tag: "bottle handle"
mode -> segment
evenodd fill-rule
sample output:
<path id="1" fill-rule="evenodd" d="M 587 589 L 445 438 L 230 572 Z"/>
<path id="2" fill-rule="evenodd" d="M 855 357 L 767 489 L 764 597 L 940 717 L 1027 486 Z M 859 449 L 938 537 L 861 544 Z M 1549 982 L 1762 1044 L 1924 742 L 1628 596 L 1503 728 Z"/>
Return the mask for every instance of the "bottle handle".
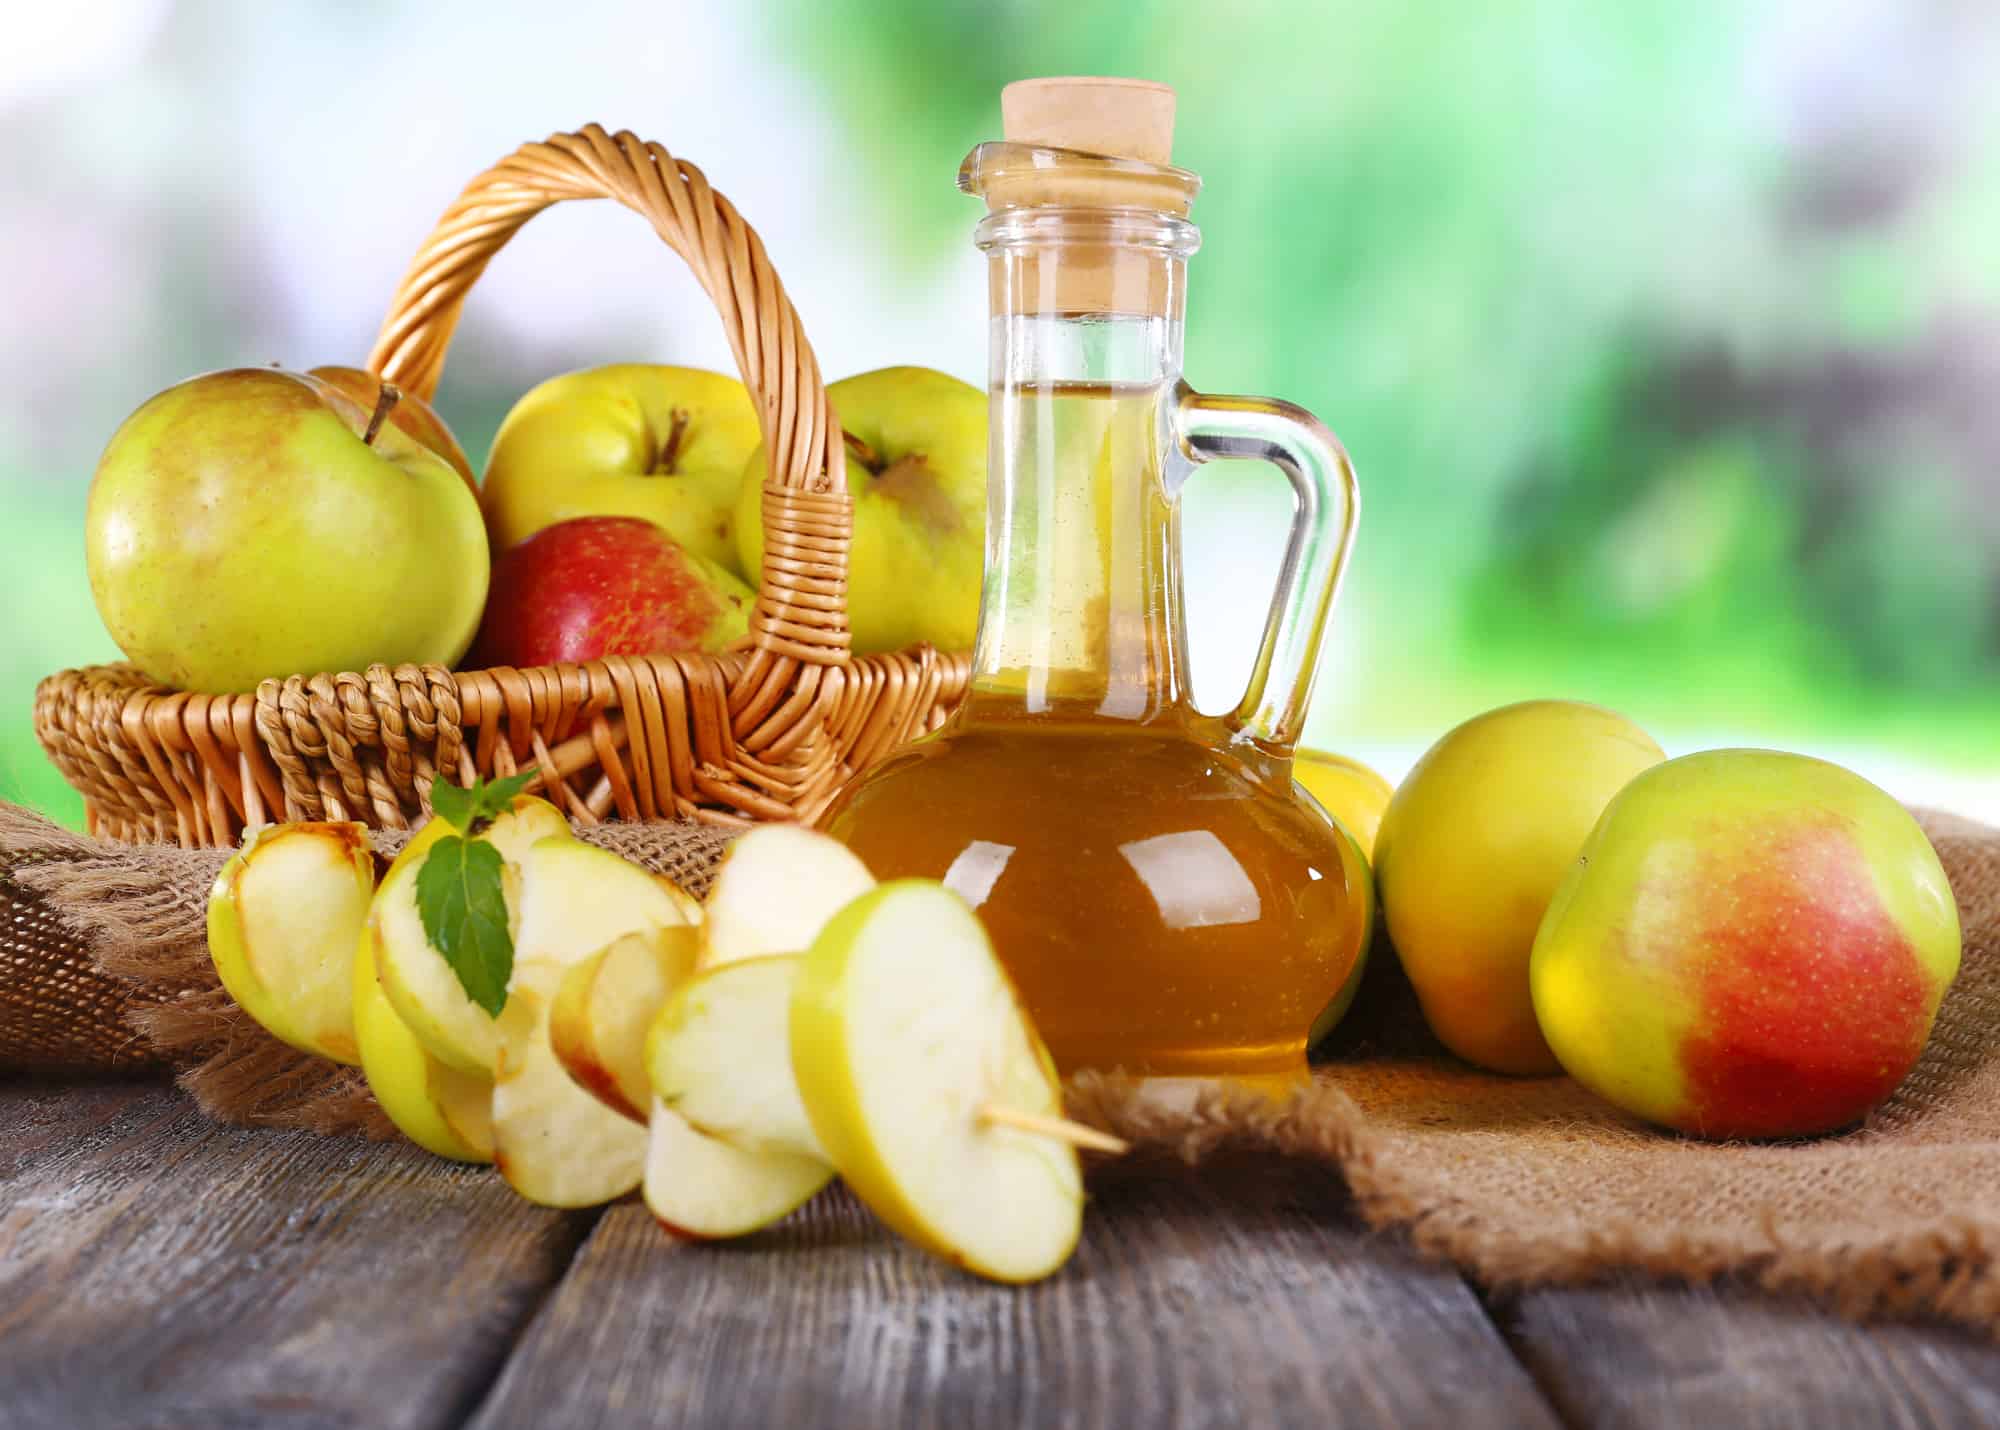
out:
<path id="1" fill-rule="evenodd" d="M 1173 408 L 1173 434 L 1183 455 L 1196 465 L 1220 458 L 1261 460 L 1277 466 L 1289 477 L 1296 499 L 1293 522 L 1262 639 L 1246 690 L 1229 721 L 1238 732 L 1287 756 L 1301 739 L 1329 612 L 1352 547 L 1359 514 L 1359 492 L 1353 467 L 1339 439 L 1311 414 L 1294 405 L 1274 399 L 1200 394 L 1182 383 Z"/>

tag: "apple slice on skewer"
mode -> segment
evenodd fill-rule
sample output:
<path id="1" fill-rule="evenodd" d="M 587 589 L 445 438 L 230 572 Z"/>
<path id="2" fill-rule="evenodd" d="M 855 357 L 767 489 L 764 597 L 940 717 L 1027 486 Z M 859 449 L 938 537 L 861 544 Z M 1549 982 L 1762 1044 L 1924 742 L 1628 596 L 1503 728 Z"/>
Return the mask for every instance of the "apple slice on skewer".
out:
<path id="1" fill-rule="evenodd" d="M 1053 1273 L 1071 1254 L 1080 1232 L 1083 1191 L 1075 1144 L 1123 1150 L 1116 1140 L 1063 1120 L 1059 1080 L 977 918 L 960 897 L 933 881 L 901 879 L 848 904 L 819 935 L 806 958 L 791 1006 L 789 1039 L 798 1088 L 813 1129 L 850 1187 L 895 1231 L 935 1254 L 996 1280 L 1025 1283 Z"/>
<path id="2" fill-rule="evenodd" d="M 819 1158 L 759 1148 L 744 1148 L 700 1131 L 656 1098 L 652 1106 L 643 1195 L 648 1208 L 669 1232 L 705 1240 L 746 1235 L 781 1219 L 815 1195 L 834 1175 L 832 1168 Z"/>
<path id="3" fill-rule="evenodd" d="M 642 1180 L 648 1132 L 608 1107 L 570 1078 L 550 1045 L 550 1017 L 567 970 L 627 934 L 684 927 L 696 907 L 678 887 L 615 855 L 566 836 L 536 842 L 520 861 L 519 928 L 505 1006 L 495 1024 L 499 1053 L 492 1102 L 496 1164 L 515 1191 L 538 1204 L 562 1207 L 593 1206 L 630 1192 Z M 689 957 L 693 950 L 682 940 L 677 945 Z"/>
<path id="4" fill-rule="evenodd" d="M 876 882 L 860 859 L 834 838 L 794 825 L 763 825 L 734 840 L 717 872 L 705 905 L 700 964 L 705 968 L 763 955 L 803 953 L 826 922 L 845 905 L 874 887 Z"/>
<path id="5" fill-rule="evenodd" d="M 647 1038 L 646 1053 L 652 1093 L 697 1130 L 745 1149 L 783 1152 L 827 1162 L 801 1101 L 791 1062 L 789 1025 L 791 1001 L 804 963 L 802 954 L 763 956 L 703 970 L 678 988 L 662 1009 Z"/>
<path id="6" fill-rule="evenodd" d="M 433 1058 L 403 1024 L 381 988 L 374 964 L 372 939 L 360 937 L 352 966 L 354 1023 L 362 1068 L 376 1099 L 393 1123 L 411 1140 L 440 1156 L 465 1162 L 488 1163 L 494 1158 L 490 1109 L 491 1077 L 459 1071 Z"/>
<path id="7" fill-rule="evenodd" d="M 692 927 L 652 928 L 624 935 L 565 971 L 550 1017 L 550 1044 L 569 1077 L 614 1110 L 644 1125 L 652 1097 L 645 1055 L 649 1027 L 694 962 L 698 935 Z"/>
<path id="8" fill-rule="evenodd" d="M 353 1012 L 351 966 L 375 889 L 374 858 L 364 826 L 357 823 L 298 822 L 255 829 L 224 866 L 211 889 L 207 911 L 208 946 L 217 973 L 232 998 L 264 1028 L 297 1049 L 351 1065 L 358 1061 Z"/>
<path id="9" fill-rule="evenodd" d="M 790 1064 L 789 1004 L 803 958 L 795 954 L 746 959 L 699 972 L 680 987 L 661 1010 L 647 1038 L 646 1061 L 655 1098 L 645 1192 L 649 1208 L 671 1231 L 708 1238 L 742 1235 L 783 1218 L 822 1188 L 834 1174 L 806 1117 Z"/>
<path id="10" fill-rule="evenodd" d="M 445 819 L 434 817 L 409 841 L 384 878 L 368 918 L 378 976 L 386 996 L 406 1026 L 433 1057 L 464 1072 L 491 1077 L 496 1065 L 498 1048 L 494 1017 L 470 997 L 455 971 L 429 939 L 418 907 L 418 876 L 429 853 L 440 840 L 460 833 Z M 570 835 L 567 820 L 551 803 L 521 794 L 475 836 L 490 841 L 508 866 L 516 866 L 539 840 Z M 518 922 L 518 880 L 510 875 L 505 884 L 511 922 Z"/>

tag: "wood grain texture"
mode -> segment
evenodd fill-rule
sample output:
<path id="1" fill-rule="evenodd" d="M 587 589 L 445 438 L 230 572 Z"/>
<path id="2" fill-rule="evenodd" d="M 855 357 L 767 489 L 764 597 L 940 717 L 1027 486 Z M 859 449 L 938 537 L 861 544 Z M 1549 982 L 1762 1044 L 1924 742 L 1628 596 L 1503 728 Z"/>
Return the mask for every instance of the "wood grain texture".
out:
<path id="1" fill-rule="evenodd" d="M 1790 1430 L 1801 1425 L 1820 1430 L 1879 1430 L 2000 1425 L 2000 1348 L 1953 1329 L 1895 1325 L 1863 1327 L 1834 1319 L 1809 1306 L 1737 1291 L 1632 1285 L 1530 1292 L 1497 1305 L 1498 1319 L 1512 1345 L 1568 1423 L 1617 1430 L 1627 1427 L 1728 1426 L 1735 1430 Z"/>
<path id="2" fill-rule="evenodd" d="M 547 1288 L 560 1276 L 589 1220 L 530 1208 L 487 1171 L 454 1167 L 408 1145 L 217 1127 L 172 1089 L 142 1086 L 58 1091 L 0 1085 L 0 1428 L 313 1426 L 426 1427 L 459 1424 Z"/>
<path id="3" fill-rule="evenodd" d="M 830 1191 L 783 1225 L 731 1245 L 672 1244 L 639 1207 L 619 1207 L 605 1217 L 472 1423 L 484 1430 L 550 1426 L 983 1426 L 1554 1425 L 1553 1415 L 1462 1280 L 1354 1227 L 1339 1211 L 1338 1185 L 1316 1168 L 1266 1166 L 1124 1177 L 1099 1189 L 1077 1257 L 1053 1280 L 1019 1291 L 976 1281 L 895 1241 L 843 1190 Z"/>

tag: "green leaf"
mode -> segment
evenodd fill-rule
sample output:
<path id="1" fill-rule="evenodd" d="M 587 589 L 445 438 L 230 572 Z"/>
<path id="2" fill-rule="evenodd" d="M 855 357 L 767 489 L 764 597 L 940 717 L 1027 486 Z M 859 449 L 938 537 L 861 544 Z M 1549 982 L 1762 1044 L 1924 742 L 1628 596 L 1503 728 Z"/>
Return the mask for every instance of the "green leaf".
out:
<path id="1" fill-rule="evenodd" d="M 427 938 L 451 967 L 469 999 L 496 1017 L 504 1005 L 514 952 L 504 892 L 502 855 L 490 841 L 451 835 L 433 845 L 417 875 L 416 889 L 419 912 Z"/>
<path id="2" fill-rule="evenodd" d="M 534 770 L 487 782 L 475 777 L 470 787 L 459 787 L 440 777 L 434 780 L 430 793 L 433 813 L 465 834 L 476 833 L 480 825 L 507 811 L 513 800 L 535 776 Z"/>

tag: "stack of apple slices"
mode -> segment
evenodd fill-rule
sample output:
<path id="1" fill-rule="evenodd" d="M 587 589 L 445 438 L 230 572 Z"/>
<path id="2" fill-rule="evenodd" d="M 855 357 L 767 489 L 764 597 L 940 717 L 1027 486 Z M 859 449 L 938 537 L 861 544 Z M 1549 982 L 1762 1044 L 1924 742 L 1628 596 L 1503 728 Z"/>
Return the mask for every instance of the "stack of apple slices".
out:
<path id="1" fill-rule="evenodd" d="M 1058 1079 L 971 909 L 941 885 L 919 880 L 883 885 L 838 841 L 791 826 L 762 826 L 734 843 L 705 907 L 663 878 L 574 838 L 559 811 L 541 800 L 490 786 L 459 795 L 411 841 L 377 885 L 364 830 L 349 824 L 293 824 L 255 832 L 219 876 L 210 900 L 211 951 L 227 989 L 252 1016 L 295 1047 L 361 1065 L 384 1111 L 413 1141 L 446 1158 L 493 1163 L 521 1195 L 542 1205 L 583 1208 L 642 1190 L 649 1209 L 672 1232 L 701 1239 L 742 1235 L 785 1217 L 838 1175 L 896 1232 L 957 1264 L 1002 1281 L 1031 1281 L 1058 1269 L 1078 1241 L 1083 1194 L 1076 1147 L 1123 1150 L 1115 1140 L 1063 1120 Z"/>

